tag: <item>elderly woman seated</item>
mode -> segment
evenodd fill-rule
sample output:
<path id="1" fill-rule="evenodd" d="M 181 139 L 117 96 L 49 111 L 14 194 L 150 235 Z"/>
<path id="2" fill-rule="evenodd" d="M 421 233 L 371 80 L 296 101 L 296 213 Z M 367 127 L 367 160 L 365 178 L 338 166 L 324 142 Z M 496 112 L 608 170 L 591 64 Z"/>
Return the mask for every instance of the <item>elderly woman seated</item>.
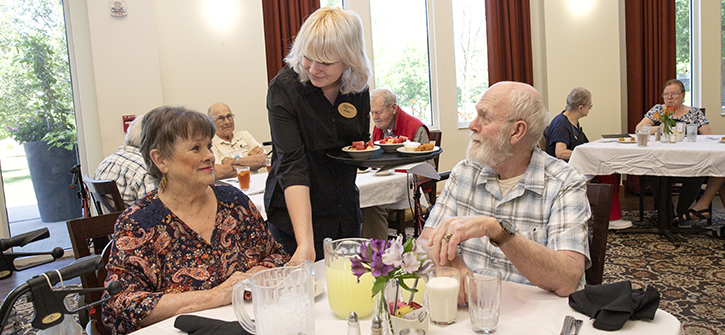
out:
<path id="1" fill-rule="evenodd" d="M 282 266 L 290 257 L 272 237 L 259 213 L 247 196 L 232 186 L 214 186 L 214 157 L 210 148 L 215 131 L 214 123 L 208 116 L 183 107 L 164 106 L 155 109 L 146 115 L 142 124 L 141 150 L 150 174 L 159 181 L 157 190 L 152 191 L 121 214 L 116 224 L 108 267 L 107 283 L 113 280 L 120 282 L 125 290 L 103 304 L 103 319 L 106 326 L 113 329 L 114 333 L 127 333 L 178 314 L 207 309 L 231 303 L 231 293 L 236 283 L 266 268 Z"/>

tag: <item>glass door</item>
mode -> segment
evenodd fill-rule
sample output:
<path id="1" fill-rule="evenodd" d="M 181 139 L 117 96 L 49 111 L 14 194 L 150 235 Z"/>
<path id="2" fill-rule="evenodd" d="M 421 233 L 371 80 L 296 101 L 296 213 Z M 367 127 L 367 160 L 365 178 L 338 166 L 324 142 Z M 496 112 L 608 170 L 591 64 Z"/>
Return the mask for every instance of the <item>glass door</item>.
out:
<path id="1" fill-rule="evenodd" d="M 45 227 L 49 228 L 51 237 L 24 247 L 21 251 L 49 251 L 56 246 L 71 249 L 65 221 L 81 216 L 80 203 L 75 191 L 69 188 L 73 177 L 69 170 L 77 163 L 76 135 L 67 45 L 62 0 L 0 0 L 0 66 L 4 69 L 0 74 L 0 164 L 3 195 L 0 199 L 4 214 L 0 216 L 2 236 L 15 235 Z"/>

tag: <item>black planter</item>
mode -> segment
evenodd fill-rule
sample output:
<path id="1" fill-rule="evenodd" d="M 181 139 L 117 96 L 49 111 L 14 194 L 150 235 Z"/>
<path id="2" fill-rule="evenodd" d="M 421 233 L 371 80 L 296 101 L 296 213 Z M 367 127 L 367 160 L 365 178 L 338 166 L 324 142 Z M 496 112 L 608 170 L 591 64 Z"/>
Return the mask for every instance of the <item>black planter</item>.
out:
<path id="1" fill-rule="evenodd" d="M 80 200 L 77 195 L 77 191 L 69 188 L 72 182 L 71 168 L 77 164 L 76 150 L 69 150 L 50 146 L 44 141 L 24 143 L 24 147 L 40 215 L 43 222 L 56 222 L 82 217 Z"/>

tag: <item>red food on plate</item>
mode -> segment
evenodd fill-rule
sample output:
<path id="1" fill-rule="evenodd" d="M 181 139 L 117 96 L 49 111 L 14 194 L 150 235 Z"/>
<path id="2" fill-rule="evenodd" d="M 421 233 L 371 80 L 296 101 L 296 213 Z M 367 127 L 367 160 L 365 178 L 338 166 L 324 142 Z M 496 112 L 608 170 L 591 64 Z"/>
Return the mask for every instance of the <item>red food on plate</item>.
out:
<path id="1" fill-rule="evenodd" d="M 365 142 L 363 141 L 355 141 L 353 142 L 352 143 L 352 147 L 363 146 L 364 146 Z"/>

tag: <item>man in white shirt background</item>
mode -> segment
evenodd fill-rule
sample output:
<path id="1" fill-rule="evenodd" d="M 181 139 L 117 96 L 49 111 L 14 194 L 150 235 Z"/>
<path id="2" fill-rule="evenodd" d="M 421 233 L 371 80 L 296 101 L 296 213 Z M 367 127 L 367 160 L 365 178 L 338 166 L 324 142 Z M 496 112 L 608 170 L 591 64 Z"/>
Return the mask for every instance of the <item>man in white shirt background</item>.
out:
<path id="1" fill-rule="evenodd" d="M 212 150 L 215 156 L 215 161 L 214 172 L 216 179 L 230 178 L 236 176 L 236 166 L 249 166 L 251 171 L 255 171 L 266 165 L 266 152 L 248 131 L 235 131 L 234 115 L 227 104 L 218 102 L 209 107 L 208 114 L 212 119 L 216 127 L 216 134 L 212 141 Z"/>

